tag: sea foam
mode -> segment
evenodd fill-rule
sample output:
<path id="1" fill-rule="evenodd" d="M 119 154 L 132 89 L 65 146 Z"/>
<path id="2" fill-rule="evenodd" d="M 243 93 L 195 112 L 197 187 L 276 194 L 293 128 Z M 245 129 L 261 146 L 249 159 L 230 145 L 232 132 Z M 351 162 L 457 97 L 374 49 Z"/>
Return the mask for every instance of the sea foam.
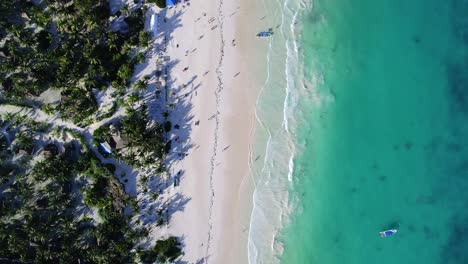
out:
<path id="1" fill-rule="evenodd" d="M 264 147 L 263 151 L 256 149 L 260 153 L 264 153 L 261 165 L 252 161 L 255 186 L 248 244 L 249 263 L 278 263 L 282 252 L 282 244 L 280 240 L 280 233 L 291 212 L 293 207 L 289 201 L 288 192 L 293 180 L 295 150 L 295 133 L 296 121 L 295 114 L 298 98 L 303 89 L 303 75 L 302 71 L 299 40 L 300 36 L 300 16 L 307 4 L 296 0 L 288 0 L 265 3 L 265 8 L 272 13 L 281 10 L 279 25 L 269 45 L 267 60 L 267 77 L 257 100 L 257 140 L 267 142 L 257 147 Z M 282 109 L 271 107 L 282 105 Z M 277 118 L 281 115 L 282 119 Z"/>

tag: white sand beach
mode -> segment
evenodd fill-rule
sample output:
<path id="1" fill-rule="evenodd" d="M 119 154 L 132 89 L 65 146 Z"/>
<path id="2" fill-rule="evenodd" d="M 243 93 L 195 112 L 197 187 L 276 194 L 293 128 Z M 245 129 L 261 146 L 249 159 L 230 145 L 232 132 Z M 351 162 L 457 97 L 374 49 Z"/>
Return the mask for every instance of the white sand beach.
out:
<path id="1" fill-rule="evenodd" d="M 158 14 L 158 35 L 156 43 L 167 41 L 166 55 L 169 56 L 168 71 L 170 100 L 174 100 L 176 108 L 170 120 L 175 124 L 183 124 L 184 129 L 176 130 L 173 136 L 173 147 L 180 150 L 182 154 L 170 167 L 170 171 L 174 176 L 180 171 L 180 185 L 169 187 L 169 192 L 164 194 L 165 200 L 178 199 L 181 207 L 172 212 L 168 227 L 152 229 L 153 237 L 157 238 L 166 235 L 174 235 L 182 238 L 184 253 L 180 263 L 248 263 L 247 244 L 252 197 L 254 185 L 250 172 L 251 149 L 255 127 L 255 105 L 257 94 L 262 83 L 266 52 L 266 44 L 254 37 L 260 29 L 262 15 L 258 13 L 259 4 L 254 1 L 232 1 L 214 0 L 212 1 L 191 1 L 163 10 L 153 7 L 148 12 L 148 22 L 152 14 Z M 149 65 L 140 72 L 140 76 L 151 73 L 154 69 L 155 55 L 149 58 Z"/>

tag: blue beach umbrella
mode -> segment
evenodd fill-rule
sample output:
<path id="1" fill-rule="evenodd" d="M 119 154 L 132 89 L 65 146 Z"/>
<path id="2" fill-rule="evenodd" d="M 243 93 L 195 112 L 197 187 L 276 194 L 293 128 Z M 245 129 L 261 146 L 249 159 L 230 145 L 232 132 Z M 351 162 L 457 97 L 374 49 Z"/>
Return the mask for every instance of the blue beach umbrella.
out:
<path id="1" fill-rule="evenodd" d="M 166 0 L 166 5 L 167 7 L 172 6 L 176 5 L 175 4 L 175 0 Z"/>

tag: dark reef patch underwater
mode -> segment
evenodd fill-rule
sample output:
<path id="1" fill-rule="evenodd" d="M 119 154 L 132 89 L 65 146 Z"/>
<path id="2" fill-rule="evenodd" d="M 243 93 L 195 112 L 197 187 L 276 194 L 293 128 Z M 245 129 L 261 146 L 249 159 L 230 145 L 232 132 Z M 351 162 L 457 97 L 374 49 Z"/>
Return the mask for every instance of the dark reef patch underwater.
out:
<path id="1" fill-rule="evenodd" d="M 355 264 L 385 263 L 468 264 L 468 5 L 468 1 L 413 0 L 364 0 L 357 2 L 349 0 L 315 0 L 313 9 L 303 17 L 302 47 L 307 88 L 313 87 L 322 100 L 320 104 L 306 96 L 301 96 L 298 105 L 300 121 L 296 142 L 304 142 L 295 160 L 295 170 L 290 195 L 297 203 L 297 209 L 280 236 L 285 245 L 281 263 Z M 381 238 L 377 232 L 396 227 L 399 233 L 391 237 Z"/>

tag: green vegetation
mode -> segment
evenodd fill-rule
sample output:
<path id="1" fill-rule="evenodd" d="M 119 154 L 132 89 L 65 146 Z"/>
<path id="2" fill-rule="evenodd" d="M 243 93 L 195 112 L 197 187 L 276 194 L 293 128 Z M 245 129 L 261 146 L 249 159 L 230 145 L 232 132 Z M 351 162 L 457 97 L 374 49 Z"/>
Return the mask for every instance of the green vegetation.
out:
<path id="1" fill-rule="evenodd" d="M 147 110 L 145 105 L 136 109 L 129 109 L 127 114 L 121 121 L 119 125 L 120 126 L 122 135 L 128 140 L 128 147 L 134 151 L 124 156 L 125 160 L 131 164 L 136 165 L 142 165 L 152 163 L 162 165 L 162 161 L 166 154 L 166 148 L 167 142 L 165 139 L 165 131 L 163 126 L 155 121 L 148 125 Z M 139 154 L 137 159 L 136 153 Z"/>
<path id="2" fill-rule="evenodd" d="M 94 131 L 93 135 L 94 137 L 94 144 L 97 146 L 99 142 L 98 143 L 98 139 L 101 140 L 108 142 L 110 142 L 112 136 L 110 132 L 110 124 L 105 124 L 107 125 L 103 125 Z"/>
<path id="3" fill-rule="evenodd" d="M 60 154 L 50 156 L 35 163 L 28 162 L 12 165 L 10 161 L 14 154 L 9 150 L 11 147 L 2 135 L 0 139 L 0 166 L 1 170 L 0 197 L 0 256 L 9 262 L 34 263 L 136 263 L 136 255 L 132 250 L 137 241 L 148 234 L 147 230 L 137 230 L 129 227 L 130 216 L 123 213 L 125 207 L 132 207 L 135 203 L 125 193 L 122 185 L 116 180 L 111 171 L 113 167 L 102 163 L 89 151 L 81 151 L 79 161 L 72 160 L 69 156 Z M 25 131 L 31 125 L 26 118 L 19 116 L 6 116 L 0 122 L 3 126 L 7 122 L 14 125 L 19 118 L 23 122 L 9 127 L 7 133 L 14 136 L 14 131 Z M 95 208 L 98 212 L 100 221 L 96 221 L 88 215 L 83 215 L 87 208 Z M 22 134 L 18 133 L 14 141 L 18 141 Z M 40 133 L 31 130 L 30 133 Z M 85 183 L 81 177 L 85 177 Z"/>
<path id="4" fill-rule="evenodd" d="M 146 49 L 150 45 L 151 35 L 144 31 L 145 6 L 131 9 L 127 6 L 118 12 L 126 25 L 110 25 L 111 21 L 123 21 L 110 16 L 108 0 L 68 0 L 52 1 L 10 0 L 0 2 L 0 103 L 27 108 L 29 116 L 9 113 L 0 116 L 0 262 L 17 263 L 105 263 L 172 262 L 182 254 L 181 245 L 175 237 L 157 241 L 156 245 L 148 251 L 134 249 L 149 233 L 148 229 L 139 226 L 139 219 L 133 224 L 132 212 L 139 211 L 137 200 L 128 196 L 122 184 L 114 175 L 118 171 L 123 182 L 133 180 L 117 167 L 122 160 L 132 165 L 156 165 L 156 173 L 164 173 L 163 160 L 172 147 L 166 135 L 173 125 L 168 121 L 159 123 L 149 120 L 147 110 L 141 99 L 150 79 L 148 75 L 129 87 L 135 64 L 144 62 Z M 88 131 L 92 131 L 91 123 L 113 116 L 119 107 L 128 107 L 125 116 L 115 116 L 112 121 L 118 133 L 118 137 L 107 123 L 94 131 L 95 144 L 102 141 L 117 143 L 123 151 L 104 156 L 111 159 L 99 160 L 95 146 L 88 146 Z M 98 101 L 95 97 L 99 89 L 107 89 L 110 85 L 117 89 L 112 95 L 115 99 L 108 110 L 99 109 Z M 145 191 L 157 200 L 159 194 L 151 192 L 147 176 L 141 179 Z M 58 120 L 57 127 L 32 119 L 54 120 L 54 114 L 67 121 Z M 158 208 L 158 224 L 164 224 L 163 209 Z M 50 97 L 38 95 L 49 89 L 58 89 L 49 93 Z M 75 124 L 87 129 L 74 128 Z M 166 1 L 157 1 L 159 6 Z"/>
<path id="5" fill-rule="evenodd" d="M 102 120 L 106 118 L 110 118 L 117 110 L 118 106 L 118 102 L 117 101 L 113 101 L 112 104 L 111 108 L 105 113 L 103 113 L 98 119 L 97 117 L 97 121 L 98 121 Z"/>
<path id="6" fill-rule="evenodd" d="M 145 106 L 138 109 L 130 109 L 127 114 L 122 120 L 121 124 L 122 128 L 122 132 L 128 139 L 130 143 L 136 146 L 140 146 L 145 149 L 152 150 L 159 156 L 157 157 L 162 157 L 162 153 L 160 151 L 164 144 L 164 132 L 162 127 L 160 124 L 156 123 L 150 126 L 148 126 L 147 114 Z"/>
<path id="7" fill-rule="evenodd" d="M 32 133 L 28 132 L 22 132 L 18 134 L 16 141 L 16 147 L 18 151 L 22 150 L 27 152 L 28 154 L 32 152 L 33 148 L 33 142 Z"/>
<path id="8" fill-rule="evenodd" d="M 57 109 L 62 113 L 62 117 L 66 119 L 71 119 L 75 123 L 80 123 L 87 117 L 93 113 L 97 110 L 97 104 L 93 95 L 91 91 L 77 88 L 72 89 L 66 89 L 62 91 L 62 100 Z"/>
<path id="9" fill-rule="evenodd" d="M 126 203 L 128 202 L 128 197 L 123 190 L 118 182 L 107 168 L 99 166 L 96 160 L 92 160 L 89 164 L 89 168 L 84 172 L 87 177 L 92 178 L 94 182 L 86 190 L 84 194 L 84 201 L 88 206 L 98 208 L 102 218 L 107 218 L 107 212 L 109 211 L 122 213 Z"/>
<path id="10" fill-rule="evenodd" d="M 62 101 L 58 109 L 64 118 L 76 120 L 82 120 L 97 110 L 97 106 L 92 94 L 92 89 L 106 87 L 112 83 L 121 88 L 125 87 L 132 75 L 137 59 L 131 56 L 132 51 L 141 45 L 148 46 L 149 34 L 143 31 L 145 10 L 141 8 L 127 13 L 124 19 L 130 29 L 127 33 L 108 31 L 110 17 L 108 0 L 53 1 L 47 0 L 37 6 L 26 0 L 13 0 L 0 2 L 0 91 L 5 100 L 18 103 L 23 102 L 27 97 L 36 96 L 50 88 L 62 89 Z"/>
<path id="11" fill-rule="evenodd" d="M 144 47 L 148 47 L 149 44 L 151 39 L 151 34 L 149 32 L 145 31 L 141 31 L 139 34 L 139 39 L 140 45 L 142 45 Z"/>
<path id="12" fill-rule="evenodd" d="M 177 238 L 174 237 L 170 237 L 164 240 L 158 240 L 153 248 L 147 251 L 143 251 L 139 252 L 139 256 L 142 263 L 155 263 L 153 262 L 161 263 L 165 263 L 172 262 L 180 256 L 182 255 L 181 245 Z"/>
<path id="13" fill-rule="evenodd" d="M 151 3 L 155 3 L 159 8 L 165 8 L 166 6 L 166 0 L 147 0 L 147 2 Z"/>
<path id="14" fill-rule="evenodd" d="M 144 79 L 136 81 L 134 85 L 134 88 L 137 90 L 145 90 L 148 84 L 148 82 L 147 78 L 144 78 Z"/>

